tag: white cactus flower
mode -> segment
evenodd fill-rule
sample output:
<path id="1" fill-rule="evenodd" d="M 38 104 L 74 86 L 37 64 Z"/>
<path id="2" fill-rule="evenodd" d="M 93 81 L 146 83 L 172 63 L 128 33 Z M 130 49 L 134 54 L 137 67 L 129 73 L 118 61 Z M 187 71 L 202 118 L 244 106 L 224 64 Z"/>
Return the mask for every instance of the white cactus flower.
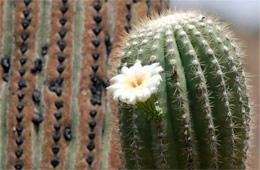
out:
<path id="1" fill-rule="evenodd" d="M 163 69 L 160 65 L 159 63 L 154 63 L 150 65 L 148 65 L 142 66 L 141 61 L 137 60 L 135 64 L 129 68 L 124 66 L 121 71 L 121 74 L 119 74 L 115 76 L 110 80 L 112 84 L 108 87 L 107 86 L 107 90 L 113 92 L 113 96 L 114 100 L 119 100 L 125 103 L 130 104 L 135 104 L 138 102 L 144 102 L 151 97 L 151 95 L 157 92 L 162 79 L 159 73 L 163 71 Z"/>

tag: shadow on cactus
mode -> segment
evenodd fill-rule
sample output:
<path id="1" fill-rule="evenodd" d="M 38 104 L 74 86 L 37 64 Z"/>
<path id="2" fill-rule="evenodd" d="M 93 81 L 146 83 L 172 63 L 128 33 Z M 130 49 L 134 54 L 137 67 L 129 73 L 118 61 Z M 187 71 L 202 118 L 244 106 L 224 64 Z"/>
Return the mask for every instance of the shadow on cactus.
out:
<path id="1" fill-rule="evenodd" d="M 111 79 L 112 85 L 107 89 L 113 92 L 113 98 L 119 101 L 118 105 L 120 124 L 120 132 L 123 151 L 122 156 L 124 167 L 141 169 L 146 168 L 152 169 L 157 168 L 172 168 L 176 169 L 189 168 L 203 169 L 207 168 L 234 169 L 245 168 L 248 146 L 250 114 L 250 109 L 245 74 L 242 67 L 241 58 L 242 53 L 238 44 L 230 34 L 226 26 L 214 18 L 206 16 L 197 12 L 175 12 L 150 20 L 144 21 L 127 35 L 124 42 L 118 51 L 118 55 L 120 59 L 119 74 Z"/>

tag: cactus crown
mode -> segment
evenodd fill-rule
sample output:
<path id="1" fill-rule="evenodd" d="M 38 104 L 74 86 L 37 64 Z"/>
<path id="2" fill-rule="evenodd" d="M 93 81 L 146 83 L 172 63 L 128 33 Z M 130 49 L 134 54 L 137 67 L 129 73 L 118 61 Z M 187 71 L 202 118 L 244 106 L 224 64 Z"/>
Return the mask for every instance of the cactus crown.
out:
<path id="1" fill-rule="evenodd" d="M 121 135 L 122 139 L 123 155 L 126 168 L 233 168 L 245 168 L 245 162 L 247 155 L 249 132 L 250 109 L 247 90 L 245 74 L 242 67 L 241 58 L 242 53 L 237 42 L 231 36 L 226 26 L 215 19 L 194 11 L 192 12 L 174 12 L 174 14 L 166 14 L 151 20 L 144 21 L 133 29 L 131 33 L 127 35 L 119 51 L 119 55 L 121 59 L 119 69 L 125 66 L 131 67 L 138 58 L 144 66 L 158 61 L 165 70 L 161 74 L 163 80 L 159 88 L 157 101 L 163 112 L 163 117 L 161 121 L 152 122 L 134 106 L 119 102 Z"/>

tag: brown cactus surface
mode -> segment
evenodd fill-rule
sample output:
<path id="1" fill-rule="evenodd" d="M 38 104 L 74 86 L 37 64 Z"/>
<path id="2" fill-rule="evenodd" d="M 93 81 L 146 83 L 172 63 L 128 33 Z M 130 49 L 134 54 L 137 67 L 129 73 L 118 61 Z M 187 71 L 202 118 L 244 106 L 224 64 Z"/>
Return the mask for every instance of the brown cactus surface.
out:
<path id="1" fill-rule="evenodd" d="M 168 0 L 45 0 L 41 1 L 35 0 L 9 0 L 0 2 L 0 59 L 1 63 L 0 72 L 1 77 L 0 82 L 0 169 L 75 169 L 98 168 L 121 168 L 120 147 L 116 103 L 107 96 L 105 88 L 108 84 L 107 78 L 110 62 L 114 61 L 113 51 L 120 43 L 124 32 L 129 32 L 135 23 L 140 19 L 160 12 L 168 7 Z"/>

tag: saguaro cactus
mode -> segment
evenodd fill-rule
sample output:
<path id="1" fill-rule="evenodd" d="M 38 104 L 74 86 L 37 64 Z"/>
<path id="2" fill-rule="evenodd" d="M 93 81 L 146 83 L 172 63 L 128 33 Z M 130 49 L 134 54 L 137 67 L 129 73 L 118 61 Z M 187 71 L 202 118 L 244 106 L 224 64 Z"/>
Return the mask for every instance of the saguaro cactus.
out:
<path id="1" fill-rule="evenodd" d="M 0 169 L 55 169 L 118 168 L 120 163 L 118 154 L 120 147 L 117 138 L 117 129 L 111 128 L 109 121 L 112 116 L 108 111 L 109 104 L 103 86 L 107 86 L 106 75 L 106 67 L 110 53 L 120 40 L 123 32 L 130 30 L 132 25 L 142 18 L 153 13 L 157 13 L 167 6 L 168 1 L 152 0 L 18 0 L 0 0 L 0 56 L 1 64 L 0 73 L 1 77 L 0 84 Z"/>
<path id="2" fill-rule="evenodd" d="M 150 169 L 159 168 L 174 168 L 178 169 L 187 168 L 206 169 L 210 168 L 231 169 L 245 168 L 245 162 L 247 155 L 249 133 L 250 109 L 248 98 L 245 73 L 242 68 L 241 57 L 243 53 L 225 25 L 214 18 L 206 16 L 197 12 L 174 12 L 151 20 L 145 21 L 134 29 L 131 33 L 126 36 L 125 41 L 119 50 L 118 56 L 121 60 L 119 70 L 123 67 L 131 67 L 139 59 L 143 66 L 158 62 L 165 69 L 161 73 L 162 79 L 157 96 L 156 104 L 163 110 L 162 120 L 154 120 L 146 116 L 139 108 L 138 104 L 132 105 L 120 102 L 118 106 L 123 153 L 122 155 L 126 168 L 146 168 Z M 138 82 L 139 86 L 146 82 Z"/>

